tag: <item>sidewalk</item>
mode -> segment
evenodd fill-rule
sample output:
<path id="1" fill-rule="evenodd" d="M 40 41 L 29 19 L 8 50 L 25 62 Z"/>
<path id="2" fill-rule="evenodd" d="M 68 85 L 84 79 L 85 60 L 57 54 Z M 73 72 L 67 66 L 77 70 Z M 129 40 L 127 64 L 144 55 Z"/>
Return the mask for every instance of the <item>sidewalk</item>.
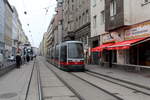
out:
<path id="1" fill-rule="evenodd" d="M 101 65 L 86 65 L 86 69 L 99 73 L 112 77 L 123 80 L 138 84 L 146 87 L 150 88 L 150 72 L 135 72 L 137 73 L 133 72 L 128 72 L 122 69 L 113 68 L 103 67 L 99 66 Z"/>
<path id="2" fill-rule="evenodd" d="M 31 61 L 30 63 L 22 65 L 20 69 L 15 69 L 7 74 L 1 77 L 0 78 L 0 100 L 24 100 L 25 98 L 27 88 L 30 77 L 30 74 L 32 70 L 33 64 L 35 62 Z"/>

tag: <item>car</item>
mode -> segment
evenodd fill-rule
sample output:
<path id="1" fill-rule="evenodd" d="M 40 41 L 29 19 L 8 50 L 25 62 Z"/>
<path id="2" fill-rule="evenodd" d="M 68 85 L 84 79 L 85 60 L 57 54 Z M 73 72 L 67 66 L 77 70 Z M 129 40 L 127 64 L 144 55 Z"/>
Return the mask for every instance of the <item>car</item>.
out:
<path id="1" fill-rule="evenodd" d="M 8 61 L 15 61 L 15 57 L 14 56 L 10 56 L 9 58 L 8 56 Z"/>
<path id="2" fill-rule="evenodd" d="M 1 68 L 4 64 L 3 61 L 4 63 L 4 59 L 3 54 L 0 53 L 0 66 Z"/>

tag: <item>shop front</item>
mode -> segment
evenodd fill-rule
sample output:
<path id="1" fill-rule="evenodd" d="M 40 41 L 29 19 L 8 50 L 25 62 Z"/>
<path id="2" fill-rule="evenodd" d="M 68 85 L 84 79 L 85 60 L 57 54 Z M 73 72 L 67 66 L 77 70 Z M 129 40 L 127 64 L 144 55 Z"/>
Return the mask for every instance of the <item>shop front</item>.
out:
<path id="1" fill-rule="evenodd" d="M 130 64 L 137 65 L 150 66 L 150 22 L 146 22 L 138 24 L 128 27 L 130 28 L 125 29 L 124 36 L 125 37 L 124 41 L 118 42 L 115 43 L 115 44 L 108 47 L 107 50 L 117 50 L 117 56 L 118 60 L 117 63 L 120 64 Z"/>
<path id="2" fill-rule="evenodd" d="M 116 53 L 117 55 L 116 50 L 111 50 L 111 51 L 106 49 L 107 47 L 113 45 L 115 43 L 115 39 L 111 36 L 113 35 L 109 33 L 105 33 L 107 34 L 103 34 L 100 39 L 101 41 L 101 45 L 100 45 L 96 47 L 91 49 L 91 51 L 93 55 L 97 55 L 97 57 L 95 56 L 92 58 L 96 60 L 93 61 L 97 61 L 96 59 L 98 59 L 98 62 L 97 64 L 105 63 L 109 63 L 110 61 L 115 63 L 117 60 L 116 55 Z"/>
<path id="3" fill-rule="evenodd" d="M 88 59 L 90 60 L 88 60 L 90 64 L 98 65 L 99 63 L 99 58 L 100 60 L 99 56 L 100 58 L 99 53 L 100 55 L 99 51 L 94 50 L 93 48 L 94 48 L 98 47 L 100 43 L 99 44 L 100 40 L 100 36 L 94 36 L 96 37 L 92 37 L 90 38 L 90 42 L 91 50 L 90 48 L 89 53 L 90 51 Z M 92 51 L 92 52 L 91 53 L 91 51 Z"/>

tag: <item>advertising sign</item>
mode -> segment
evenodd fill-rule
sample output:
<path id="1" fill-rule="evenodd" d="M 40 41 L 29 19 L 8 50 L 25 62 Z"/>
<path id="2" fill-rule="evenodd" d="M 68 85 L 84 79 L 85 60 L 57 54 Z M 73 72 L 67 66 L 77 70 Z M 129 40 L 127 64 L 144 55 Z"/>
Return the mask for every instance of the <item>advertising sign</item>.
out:
<path id="1" fill-rule="evenodd" d="M 112 34 L 109 33 L 102 36 L 102 41 L 103 43 L 107 43 L 115 41 L 112 35 Z"/>
<path id="2" fill-rule="evenodd" d="M 130 28 L 125 31 L 125 38 L 126 40 L 139 38 L 146 37 L 150 36 L 150 22 L 144 22 L 146 23 L 139 24 L 134 26 Z"/>
<path id="3" fill-rule="evenodd" d="M 102 37 L 103 41 L 103 43 L 107 43 L 112 42 L 122 41 L 121 36 L 120 37 L 118 32 L 113 32 L 103 35 L 103 39 Z"/>

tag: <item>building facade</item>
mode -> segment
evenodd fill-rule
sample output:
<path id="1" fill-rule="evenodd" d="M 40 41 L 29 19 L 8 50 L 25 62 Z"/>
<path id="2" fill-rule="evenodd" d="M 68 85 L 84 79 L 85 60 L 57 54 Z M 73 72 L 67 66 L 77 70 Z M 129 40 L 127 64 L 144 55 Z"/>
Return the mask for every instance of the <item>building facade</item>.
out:
<path id="1" fill-rule="evenodd" d="M 17 11 L 15 7 L 12 7 L 14 12 L 13 13 L 13 17 L 12 24 L 13 22 L 12 29 L 12 55 L 16 55 L 18 43 L 19 35 L 19 21 L 17 20 L 19 20 Z"/>
<path id="2" fill-rule="evenodd" d="M 63 5 L 63 32 L 64 30 L 63 35 L 63 39 L 64 41 L 71 40 L 75 40 L 82 41 L 84 45 L 84 48 L 85 58 L 87 58 L 89 51 L 88 53 L 89 49 L 89 41 L 91 29 L 90 26 L 91 26 L 90 17 L 91 17 L 90 14 L 91 10 L 90 12 L 90 0 L 64 0 Z"/>
<path id="3" fill-rule="evenodd" d="M 0 10 L 1 8 L 0 13 L 0 53 L 4 54 L 5 43 L 4 42 L 4 36 L 5 22 L 5 4 L 4 0 L 0 0 Z"/>
<path id="4" fill-rule="evenodd" d="M 10 56 L 12 52 L 12 22 L 13 14 L 13 10 L 8 1 L 6 0 L 5 1 L 5 28 L 4 32 L 5 32 L 4 38 L 5 44 L 5 56 L 7 59 L 9 55 Z"/>
<path id="5" fill-rule="evenodd" d="M 63 40 L 78 40 L 83 41 L 85 45 L 88 44 L 88 39 L 90 35 L 90 0 L 64 0 L 63 7 L 63 14 L 64 30 L 64 37 L 65 39 Z"/>
<path id="6" fill-rule="evenodd" d="M 90 43 L 90 48 L 93 48 L 98 46 L 102 44 L 102 35 L 107 34 L 107 32 L 105 30 L 105 0 L 91 0 L 91 6 L 90 4 L 91 12 L 91 28 Z M 92 62 L 91 63 L 95 64 L 99 64 L 100 60 L 98 55 L 100 54 L 97 53 L 92 53 L 91 55 L 90 53 L 91 57 Z"/>
<path id="7" fill-rule="evenodd" d="M 57 0 L 57 2 L 56 13 L 58 22 L 57 26 L 58 32 L 57 31 L 58 35 L 56 36 L 58 36 L 57 40 L 59 40 L 57 42 L 58 44 L 62 42 L 63 40 L 62 41 L 63 37 L 62 39 L 63 31 L 63 0 Z"/>
<path id="8" fill-rule="evenodd" d="M 115 63 L 123 65 L 129 64 L 138 65 L 150 65 L 150 59 L 149 61 L 150 56 L 149 54 L 150 48 L 145 45 L 149 43 L 148 39 L 150 35 L 150 20 L 149 22 L 150 17 L 150 13 L 148 13 L 150 9 L 150 2 L 146 0 L 119 0 L 104 0 L 104 4 L 100 3 L 99 5 L 103 4 L 105 15 L 104 17 L 101 16 L 102 20 L 103 18 L 105 19 L 104 28 L 99 26 L 98 28 L 102 28 L 102 29 L 101 33 L 99 30 L 100 38 L 98 35 L 95 35 L 99 37 L 99 46 L 101 47 L 106 45 L 105 50 L 101 51 L 101 58 L 102 58 L 104 62 L 108 62 Z M 90 15 L 94 17 L 92 19 L 93 24 L 91 28 L 93 36 L 94 36 L 94 32 L 98 30 L 95 28 L 93 28 L 96 22 L 98 23 L 100 21 L 94 21 L 98 17 L 92 13 L 93 14 Z M 95 10 L 93 6 L 96 0 L 93 1 L 91 7 L 92 12 Z M 97 11 L 103 11 L 100 7 Z M 143 55 L 140 54 L 144 53 L 143 54 Z"/>
<path id="9" fill-rule="evenodd" d="M 64 26 L 63 31 L 63 39 L 64 41 L 69 40 L 74 40 L 75 38 L 74 32 L 74 28 L 75 20 L 74 22 L 75 12 L 75 4 L 76 0 L 64 0 L 63 3 L 63 28 Z"/>

